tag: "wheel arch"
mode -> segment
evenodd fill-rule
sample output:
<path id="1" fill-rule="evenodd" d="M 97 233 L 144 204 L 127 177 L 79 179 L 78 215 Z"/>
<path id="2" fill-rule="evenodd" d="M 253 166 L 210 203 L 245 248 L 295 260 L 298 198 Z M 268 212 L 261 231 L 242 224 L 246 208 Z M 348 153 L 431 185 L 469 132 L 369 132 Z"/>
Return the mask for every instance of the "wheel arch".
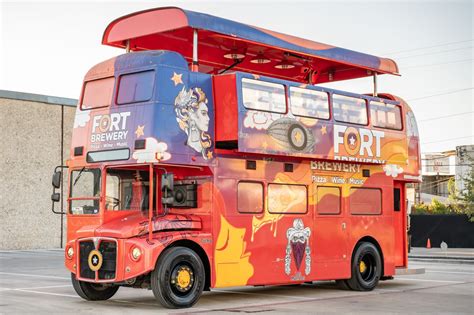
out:
<path id="1" fill-rule="evenodd" d="M 203 263 L 205 271 L 205 283 L 204 290 L 207 291 L 209 290 L 211 282 L 211 277 L 210 273 L 211 271 L 209 259 L 205 251 L 200 245 L 193 241 L 185 239 L 181 239 L 176 241 L 175 241 L 167 246 L 162 252 L 163 253 L 165 249 L 167 249 L 173 247 L 185 247 L 190 249 L 194 251 L 200 258 Z M 161 256 L 161 253 L 158 258 L 158 260 Z"/>
<path id="2" fill-rule="evenodd" d="M 366 242 L 373 244 L 377 249 L 380 255 L 381 261 L 381 268 L 382 268 L 381 272 L 381 276 L 384 276 L 384 254 L 379 243 L 378 243 L 376 239 L 371 236 L 367 235 L 359 239 L 355 244 L 352 250 L 351 258 L 351 262 L 353 261 L 355 253 L 358 247 L 361 243 Z"/>

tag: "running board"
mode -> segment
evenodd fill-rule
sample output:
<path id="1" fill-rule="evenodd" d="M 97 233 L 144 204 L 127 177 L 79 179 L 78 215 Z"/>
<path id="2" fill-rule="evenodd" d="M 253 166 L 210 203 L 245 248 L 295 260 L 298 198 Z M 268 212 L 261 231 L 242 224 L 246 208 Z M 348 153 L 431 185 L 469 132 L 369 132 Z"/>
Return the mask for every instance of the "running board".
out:
<path id="1" fill-rule="evenodd" d="M 397 267 L 395 270 L 395 275 L 409 275 L 420 274 L 424 274 L 425 272 L 425 268 L 413 268 Z"/>

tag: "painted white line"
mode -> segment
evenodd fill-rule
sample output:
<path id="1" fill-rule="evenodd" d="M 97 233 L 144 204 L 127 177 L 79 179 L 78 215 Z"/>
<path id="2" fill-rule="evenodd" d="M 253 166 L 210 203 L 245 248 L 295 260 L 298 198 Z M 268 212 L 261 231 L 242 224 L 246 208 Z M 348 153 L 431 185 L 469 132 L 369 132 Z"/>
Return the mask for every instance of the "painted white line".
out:
<path id="1" fill-rule="evenodd" d="M 53 286 L 46 286 L 36 287 L 18 288 L 0 288 L 0 290 L 5 291 L 23 290 L 31 290 L 42 289 L 57 288 L 68 287 L 72 287 L 72 285 L 57 285 Z"/>
<path id="2" fill-rule="evenodd" d="M 16 273 L 0 272 L 0 274 L 17 276 L 32 277 L 42 278 L 57 279 L 66 280 L 70 280 L 70 278 L 66 277 L 51 276 L 41 275 L 28 274 Z"/>
<path id="3" fill-rule="evenodd" d="M 466 283 L 468 282 L 459 281 L 441 280 L 434 280 L 424 279 L 408 278 L 404 278 L 398 277 L 394 279 L 400 281 L 409 281 L 422 282 L 426 282 L 445 283 L 453 283 L 457 284 Z"/>
<path id="4" fill-rule="evenodd" d="M 64 297 L 81 298 L 77 295 L 62 294 L 56 293 L 46 292 L 31 290 L 22 289 L 18 289 L 14 291 L 20 292 L 33 293 L 47 295 L 60 296 Z"/>

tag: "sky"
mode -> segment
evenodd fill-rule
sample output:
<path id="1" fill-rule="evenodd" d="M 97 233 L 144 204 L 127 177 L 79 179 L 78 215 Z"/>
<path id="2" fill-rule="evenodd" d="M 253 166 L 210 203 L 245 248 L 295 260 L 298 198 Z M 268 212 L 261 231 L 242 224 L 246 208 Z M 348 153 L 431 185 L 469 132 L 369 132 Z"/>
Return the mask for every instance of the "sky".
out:
<path id="1" fill-rule="evenodd" d="M 445 1 L 347 1 L 176 1 L 0 1 L 0 89 L 72 98 L 78 98 L 84 76 L 88 69 L 99 62 L 123 53 L 123 50 L 101 45 L 102 34 L 109 22 L 121 16 L 140 10 L 163 6 L 177 6 L 308 39 L 395 60 L 399 65 L 401 76 L 381 75 L 378 79 L 378 91 L 398 95 L 407 101 L 414 110 L 418 123 L 423 153 L 453 150 L 457 145 L 474 144 L 473 63 L 474 0 Z M 322 86 L 358 93 L 372 93 L 372 78 L 354 80 L 330 83 Z"/>

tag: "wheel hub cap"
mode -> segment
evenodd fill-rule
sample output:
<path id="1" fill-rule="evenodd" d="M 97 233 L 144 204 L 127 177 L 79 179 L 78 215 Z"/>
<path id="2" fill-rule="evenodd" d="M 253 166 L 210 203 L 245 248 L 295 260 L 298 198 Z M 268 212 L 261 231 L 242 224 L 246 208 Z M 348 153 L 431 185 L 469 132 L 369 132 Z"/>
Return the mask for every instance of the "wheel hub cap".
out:
<path id="1" fill-rule="evenodd" d="M 359 265 L 359 269 L 360 273 L 364 273 L 367 269 L 367 266 L 365 262 L 363 261 L 361 261 Z"/>
<path id="2" fill-rule="evenodd" d="M 176 270 L 174 274 L 175 276 L 171 278 L 171 283 L 181 292 L 185 292 L 189 290 L 191 288 L 194 281 L 194 278 L 192 270 L 189 267 L 185 266 L 181 266 Z"/>

